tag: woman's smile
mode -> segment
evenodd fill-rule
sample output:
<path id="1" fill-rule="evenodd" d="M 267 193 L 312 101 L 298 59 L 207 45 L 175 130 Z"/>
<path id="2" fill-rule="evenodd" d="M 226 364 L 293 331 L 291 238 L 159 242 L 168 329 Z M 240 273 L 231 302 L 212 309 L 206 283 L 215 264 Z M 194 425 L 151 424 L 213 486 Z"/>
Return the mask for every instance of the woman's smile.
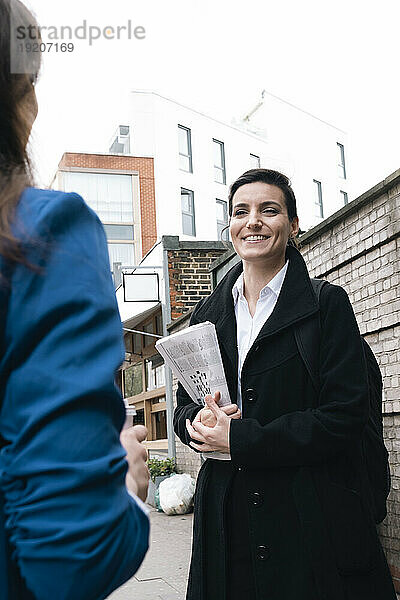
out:
<path id="1" fill-rule="evenodd" d="M 250 243 L 258 243 L 269 240 L 270 238 L 270 236 L 255 235 L 251 235 L 251 234 L 243 238 L 244 241 Z"/>

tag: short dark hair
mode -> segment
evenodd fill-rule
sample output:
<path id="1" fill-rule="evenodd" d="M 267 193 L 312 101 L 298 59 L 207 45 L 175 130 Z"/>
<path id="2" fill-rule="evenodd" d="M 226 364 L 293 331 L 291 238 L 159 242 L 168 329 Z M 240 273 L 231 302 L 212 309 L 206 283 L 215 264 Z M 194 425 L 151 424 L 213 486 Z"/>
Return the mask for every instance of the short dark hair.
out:
<path id="1" fill-rule="evenodd" d="M 261 182 L 278 187 L 283 193 L 288 214 L 289 220 L 292 221 L 297 215 L 296 199 L 289 179 L 286 175 L 274 170 L 261 168 L 249 170 L 242 174 L 239 178 L 234 181 L 230 187 L 228 199 L 229 203 L 229 216 L 232 216 L 232 212 L 233 198 L 237 190 L 242 186 L 247 184 Z"/>

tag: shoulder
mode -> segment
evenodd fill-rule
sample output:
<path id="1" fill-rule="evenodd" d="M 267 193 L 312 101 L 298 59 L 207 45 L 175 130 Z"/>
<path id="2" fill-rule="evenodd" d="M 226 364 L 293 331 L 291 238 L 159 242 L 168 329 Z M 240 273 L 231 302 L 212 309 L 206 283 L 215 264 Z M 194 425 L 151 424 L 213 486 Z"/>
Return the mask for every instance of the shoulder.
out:
<path id="1" fill-rule="evenodd" d="M 77 262 L 76 268 L 82 275 L 89 276 L 83 272 L 89 269 L 94 273 L 105 270 L 109 275 L 109 261 L 106 236 L 100 220 L 93 210 L 89 208 L 83 199 L 79 194 L 33 188 L 27 188 L 22 194 L 18 204 L 13 226 L 13 233 L 19 240 L 29 264 L 47 268 L 51 264 L 70 264 Z"/>
<path id="2" fill-rule="evenodd" d="M 345 323 L 355 322 L 354 311 L 349 298 L 348 294 L 344 288 L 338 285 L 327 282 L 321 289 L 320 299 L 319 303 L 322 323 L 329 319 L 335 321 L 337 327 L 339 327 Z"/>
<path id="3" fill-rule="evenodd" d="M 190 325 L 193 325 L 198 323 L 202 320 L 199 318 L 199 314 L 202 310 L 204 303 L 207 299 L 210 296 L 206 296 L 199 301 L 194 308 L 194 309 L 190 318 Z"/>
<path id="4" fill-rule="evenodd" d="M 192 324 L 208 319 L 212 321 L 230 310 L 233 306 L 232 288 L 243 270 L 242 262 L 240 261 L 233 265 L 210 294 L 202 299 L 196 306 L 192 315 Z"/>
<path id="5" fill-rule="evenodd" d="M 320 302 L 321 308 L 331 305 L 339 304 L 344 302 L 349 304 L 349 298 L 347 293 L 345 289 L 340 286 L 326 281 L 321 290 L 320 298 Z"/>
<path id="6" fill-rule="evenodd" d="M 24 234 L 29 236 L 35 233 L 39 235 L 46 234 L 60 226 L 64 228 L 73 221 L 79 220 L 82 224 L 89 223 L 100 223 L 96 214 L 87 205 L 79 194 L 59 191 L 34 188 L 26 188 L 21 196 L 17 207 L 15 225 L 17 237 Z"/>

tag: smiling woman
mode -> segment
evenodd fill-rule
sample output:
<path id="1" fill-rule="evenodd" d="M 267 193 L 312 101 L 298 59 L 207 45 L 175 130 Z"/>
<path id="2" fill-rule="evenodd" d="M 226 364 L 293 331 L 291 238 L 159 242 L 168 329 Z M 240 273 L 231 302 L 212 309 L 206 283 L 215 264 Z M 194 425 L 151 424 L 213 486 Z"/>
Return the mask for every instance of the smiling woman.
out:
<path id="1" fill-rule="evenodd" d="M 175 430 L 182 441 L 204 455 L 215 450 L 230 453 L 230 460 L 219 461 L 209 457 L 202 466 L 197 482 L 192 559 L 187 600 L 293 600 L 396 600 L 388 568 L 375 529 L 370 489 L 363 456 L 362 436 L 369 410 L 368 378 L 359 330 L 345 291 L 341 287 L 326 283 L 318 301 L 303 258 L 294 245 L 299 228 L 295 197 L 287 177 L 273 170 L 254 169 L 243 174 L 231 187 L 229 198 L 230 232 L 234 247 L 241 260 L 225 276 L 210 296 L 197 305 L 192 315 L 191 324 L 209 321 L 215 324 L 232 405 L 218 408 L 219 393 L 205 398 L 207 408 L 196 406 L 179 383 L 177 394 L 177 406 L 174 417 Z M 316 348 L 320 390 L 315 387 L 298 346 L 297 328 L 311 325 L 320 329 L 320 348 Z"/>

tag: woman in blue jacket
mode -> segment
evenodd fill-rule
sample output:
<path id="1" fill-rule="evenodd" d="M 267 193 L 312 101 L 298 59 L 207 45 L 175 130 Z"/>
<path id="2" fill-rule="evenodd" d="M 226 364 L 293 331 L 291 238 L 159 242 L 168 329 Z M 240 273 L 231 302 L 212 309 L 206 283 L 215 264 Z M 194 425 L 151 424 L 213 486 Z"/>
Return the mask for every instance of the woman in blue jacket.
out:
<path id="1" fill-rule="evenodd" d="M 119 436 L 125 418 L 124 405 L 114 383 L 115 372 L 123 358 L 122 332 L 109 267 L 105 235 L 99 220 L 78 195 L 32 188 L 26 145 L 37 110 L 34 86 L 39 68 L 39 53 L 22 55 L 17 74 L 11 73 L 10 36 L 15 34 L 14 27 L 36 25 L 32 16 L 18 0 L 0 0 L 0 414 L 0 600 L 46 599 L 71 600 L 104 598 L 136 572 L 148 547 L 148 518 L 136 499 L 128 493 L 125 482 L 130 481 L 131 490 L 144 498 L 147 474 L 142 449 L 134 435 L 128 442 L 129 471 Z"/>

